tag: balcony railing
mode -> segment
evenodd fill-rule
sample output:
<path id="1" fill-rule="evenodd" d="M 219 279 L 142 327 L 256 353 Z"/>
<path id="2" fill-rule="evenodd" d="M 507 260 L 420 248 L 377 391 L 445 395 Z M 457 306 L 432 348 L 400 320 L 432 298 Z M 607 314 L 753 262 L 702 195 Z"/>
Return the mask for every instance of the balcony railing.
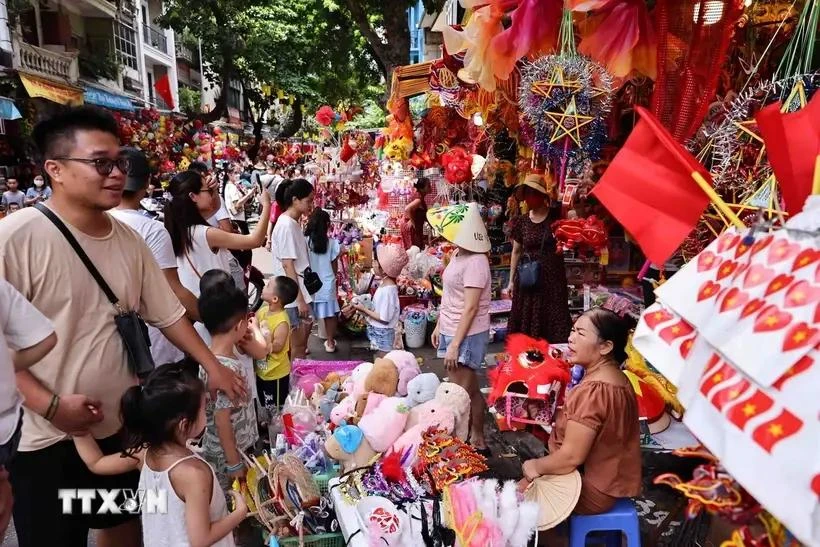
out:
<path id="1" fill-rule="evenodd" d="M 163 31 L 154 28 L 147 24 L 143 24 L 143 35 L 145 43 L 162 52 L 168 54 L 167 40 Z"/>
<path id="2" fill-rule="evenodd" d="M 79 75 L 79 69 L 77 57 L 77 53 L 59 53 L 35 46 L 24 42 L 21 36 L 15 33 L 13 37 L 13 68 L 49 78 L 63 79 L 73 83 L 77 82 Z"/>
<path id="3" fill-rule="evenodd" d="M 162 97 L 154 93 L 149 93 L 149 102 L 154 104 L 158 110 L 171 110 L 170 106 L 168 105 Z"/>
<path id="4" fill-rule="evenodd" d="M 188 62 L 188 64 L 193 64 L 193 51 L 189 48 L 179 43 L 175 43 L 176 57 L 180 59 L 184 60 Z"/>

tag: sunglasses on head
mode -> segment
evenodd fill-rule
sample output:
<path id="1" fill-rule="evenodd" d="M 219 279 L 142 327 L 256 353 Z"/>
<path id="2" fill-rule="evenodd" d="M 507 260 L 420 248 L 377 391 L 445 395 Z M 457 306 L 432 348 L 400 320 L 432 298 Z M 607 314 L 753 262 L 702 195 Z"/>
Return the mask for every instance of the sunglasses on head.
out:
<path id="1" fill-rule="evenodd" d="M 114 159 L 108 158 L 107 157 L 90 159 L 84 158 L 58 157 L 53 160 L 66 161 L 73 161 L 93 165 L 98 174 L 105 176 L 109 176 L 113 170 L 115 166 L 125 175 L 127 175 L 130 165 L 130 159 L 124 156 L 120 156 Z"/>

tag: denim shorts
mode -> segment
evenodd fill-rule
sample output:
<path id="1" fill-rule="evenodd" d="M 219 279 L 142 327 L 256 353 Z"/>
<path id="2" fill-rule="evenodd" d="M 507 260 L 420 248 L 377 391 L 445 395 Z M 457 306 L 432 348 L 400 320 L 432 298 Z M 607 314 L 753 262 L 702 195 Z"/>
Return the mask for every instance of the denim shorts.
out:
<path id="1" fill-rule="evenodd" d="M 469 335 L 463 340 L 459 348 L 458 357 L 458 363 L 473 370 L 477 370 L 481 368 L 486 355 L 489 342 L 489 331 Z M 454 337 L 440 334 L 439 339 L 439 346 L 437 349 L 437 358 L 444 358 L 447 350 Z"/>
<path id="2" fill-rule="evenodd" d="M 394 349 L 395 333 L 395 328 L 380 328 L 367 324 L 367 336 L 370 341 L 371 349 L 375 351 L 388 352 L 392 351 Z"/>
<path id="3" fill-rule="evenodd" d="M 291 308 L 285 308 L 290 324 L 291 329 L 293 329 L 300 325 L 303 322 L 309 320 L 300 318 L 299 315 L 298 307 L 293 307 Z"/>

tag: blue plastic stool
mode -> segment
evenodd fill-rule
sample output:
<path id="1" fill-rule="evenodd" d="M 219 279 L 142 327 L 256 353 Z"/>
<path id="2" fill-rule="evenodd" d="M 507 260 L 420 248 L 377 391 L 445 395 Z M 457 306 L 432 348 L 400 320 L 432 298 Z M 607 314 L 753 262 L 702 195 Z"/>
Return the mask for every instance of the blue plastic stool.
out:
<path id="1" fill-rule="evenodd" d="M 620 498 L 611 510 L 603 514 L 591 515 L 575 515 L 570 518 L 570 538 L 569 547 L 585 547 L 588 534 L 596 532 L 604 532 L 605 546 L 610 547 L 622 547 L 621 531 L 626 537 L 626 547 L 641 547 L 638 515 L 632 500 L 628 498 Z"/>

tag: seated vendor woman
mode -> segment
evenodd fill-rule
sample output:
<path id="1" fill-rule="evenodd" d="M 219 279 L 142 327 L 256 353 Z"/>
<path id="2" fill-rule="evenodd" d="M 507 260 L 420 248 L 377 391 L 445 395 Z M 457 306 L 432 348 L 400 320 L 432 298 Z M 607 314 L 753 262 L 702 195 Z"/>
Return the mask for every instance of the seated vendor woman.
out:
<path id="1" fill-rule="evenodd" d="M 639 495 L 641 487 L 641 467 L 639 417 L 636 395 L 620 366 L 627 356 L 625 350 L 629 334 L 629 327 L 626 321 L 613 312 L 603 308 L 594 308 L 583 315 L 575 322 L 569 338 L 569 361 L 584 368 L 586 373 L 580 383 L 568 392 L 564 406 L 559 412 L 548 443 L 549 454 L 544 457 L 526 461 L 523 465 L 524 478 L 521 484 L 522 488 L 541 475 L 563 475 L 578 469 L 582 475 L 582 490 L 574 512 L 578 514 L 597 514 L 607 512 L 619 498 Z"/>

